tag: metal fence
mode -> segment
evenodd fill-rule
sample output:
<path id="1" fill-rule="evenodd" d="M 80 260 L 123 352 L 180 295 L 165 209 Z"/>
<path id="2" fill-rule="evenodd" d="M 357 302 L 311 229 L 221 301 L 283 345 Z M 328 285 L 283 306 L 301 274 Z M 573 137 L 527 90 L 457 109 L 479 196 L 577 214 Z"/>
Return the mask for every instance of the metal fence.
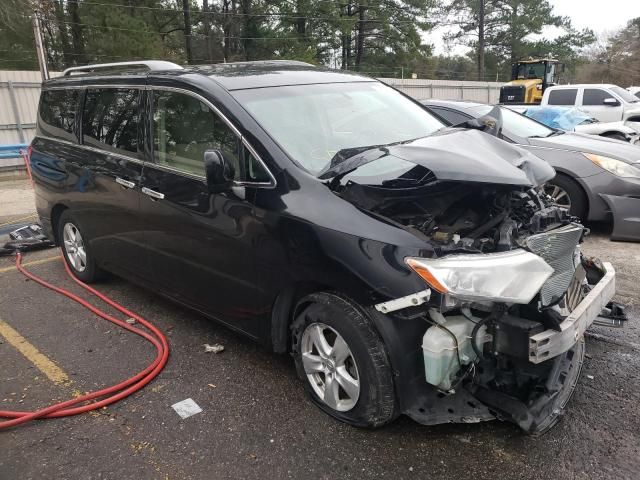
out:
<path id="1" fill-rule="evenodd" d="M 414 79 L 380 78 L 380 80 L 390 85 L 419 100 L 435 99 L 444 100 L 465 100 L 493 104 L 499 102 L 500 87 L 505 83 L 495 82 L 461 81 Z"/>
<path id="2" fill-rule="evenodd" d="M 0 145 L 21 144 L 30 143 L 35 133 L 36 116 L 41 84 L 40 71 L 0 71 Z M 416 99 L 469 100 L 487 103 L 497 103 L 499 99 L 499 90 L 502 83 L 490 82 L 456 81 L 438 80 L 379 78 L 384 82 L 395 87 Z M 0 169 L 15 166 L 21 166 L 23 161 L 19 158 L 0 158 Z M 56 72 L 51 72 L 51 76 L 57 76 Z"/>
<path id="3" fill-rule="evenodd" d="M 0 71 L 0 145 L 6 145 L 25 144 L 30 142 L 35 132 L 36 116 L 41 84 L 40 72 L 34 71 Z M 0 169 L 23 166 L 23 160 L 19 157 L 14 158 L 0 158 Z"/>

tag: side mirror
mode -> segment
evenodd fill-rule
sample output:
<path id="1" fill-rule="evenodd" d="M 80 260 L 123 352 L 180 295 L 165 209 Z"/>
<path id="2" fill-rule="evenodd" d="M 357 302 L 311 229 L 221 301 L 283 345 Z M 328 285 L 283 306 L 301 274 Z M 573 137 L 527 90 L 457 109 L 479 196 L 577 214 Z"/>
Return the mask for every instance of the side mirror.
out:
<path id="1" fill-rule="evenodd" d="M 204 161 L 207 185 L 211 193 L 217 193 L 227 190 L 231 185 L 234 179 L 235 173 L 235 167 L 228 157 L 221 150 L 208 150 L 204 152 Z"/>
<path id="2" fill-rule="evenodd" d="M 613 98 L 609 97 L 611 98 L 606 98 L 603 100 L 603 104 L 606 106 L 611 106 L 613 107 L 620 106 L 620 102 L 617 99 Z"/>

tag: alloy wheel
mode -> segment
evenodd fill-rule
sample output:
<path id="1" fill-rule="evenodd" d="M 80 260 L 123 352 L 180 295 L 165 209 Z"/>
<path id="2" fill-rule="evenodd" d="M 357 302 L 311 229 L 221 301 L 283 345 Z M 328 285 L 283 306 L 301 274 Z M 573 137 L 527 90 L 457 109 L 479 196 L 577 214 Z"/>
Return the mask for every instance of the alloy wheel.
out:
<path id="1" fill-rule="evenodd" d="M 325 324 L 317 322 L 307 326 L 302 335 L 301 342 L 301 356 L 306 376 L 317 396 L 328 406 L 335 410 L 343 412 L 348 411 L 355 407 L 360 394 L 360 382 L 357 365 L 350 349 L 343 337 L 336 331 Z"/>
<path id="2" fill-rule="evenodd" d="M 549 183 L 544 186 L 544 193 L 548 195 L 553 201 L 554 205 L 565 208 L 570 211 L 571 207 L 571 199 L 568 193 L 562 188 L 553 184 Z"/>
<path id="3" fill-rule="evenodd" d="M 70 264 L 77 272 L 83 272 L 87 267 L 87 259 L 86 250 L 83 239 L 77 227 L 72 223 L 65 223 L 63 230 L 63 241 L 66 254 Z"/>

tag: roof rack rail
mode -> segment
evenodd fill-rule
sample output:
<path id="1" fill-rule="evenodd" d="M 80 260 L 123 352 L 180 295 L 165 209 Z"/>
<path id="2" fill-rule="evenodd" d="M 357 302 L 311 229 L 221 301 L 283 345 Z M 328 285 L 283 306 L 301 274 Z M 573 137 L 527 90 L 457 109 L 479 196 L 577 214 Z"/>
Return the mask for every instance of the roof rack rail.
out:
<path id="1" fill-rule="evenodd" d="M 136 67 L 144 69 L 148 71 L 167 70 L 173 70 L 184 69 L 181 66 L 171 62 L 158 60 L 150 60 L 148 61 L 137 61 L 121 62 L 98 64 L 68 68 L 63 71 L 63 76 L 70 76 L 74 74 L 89 73 L 103 73 L 112 70 L 117 70 L 128 67 Z"/>

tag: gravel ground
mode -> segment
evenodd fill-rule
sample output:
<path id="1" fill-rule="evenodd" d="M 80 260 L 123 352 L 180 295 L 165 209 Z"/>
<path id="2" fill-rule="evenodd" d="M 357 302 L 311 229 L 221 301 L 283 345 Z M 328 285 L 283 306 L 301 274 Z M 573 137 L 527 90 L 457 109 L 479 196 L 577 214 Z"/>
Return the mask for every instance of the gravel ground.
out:
<path id="1" fill-rule="evenodd" d="M 640 315 L 640 244 L 612 243 L 600 229 L 588 238 L 583 250 L 613 263 L 618 272 L 618 300 L 628 305 L 631 320 L 625 329 L 592 328 L 587 334 L 587 357 L 578 387 L 560 424 L 538 440 L 523 435 L 514 425 L 498 422 L 469 425 L 420 426 L 405 417 L 375 432 L 352 428 L 328 418 L 307 400 L 289 357 L 274 355 L 229 330 L 120 279 L 109 279 L 99 289 L 156 323 L 169 337 L 172 357 L 162 374 L 144 390 L 100 412 L 60 420 L 42 421 L 0 433 L 0 479 L 78 479 L 373 478 L 416 478 L 445 479 L 474 477 L 500 479 L 637 479 L 640 468 L 640 327 L 637 320 Z M 0 258 L 0 319 L 9 324 L 67 373 L 72 383 L 56 386 L 0 336 L 0 408 L 30 409 L 120 380 L 143 368 L 154 353 L 144 341 L 117 330 L 72 303 L 22 277 L 12 266 L 12 258 Z M 38 275 L 76 291 L 65 275 L 61 261 L 53 260 L 30 267 Z M 169 406 L 191 397 L 204 411 L 182 421 Z M 53 257 L 55 250 L 27 254 L 27 262 Z M 203 344 L 223 343 L 225 351 L 219 354 L 205 353 Z"/>

